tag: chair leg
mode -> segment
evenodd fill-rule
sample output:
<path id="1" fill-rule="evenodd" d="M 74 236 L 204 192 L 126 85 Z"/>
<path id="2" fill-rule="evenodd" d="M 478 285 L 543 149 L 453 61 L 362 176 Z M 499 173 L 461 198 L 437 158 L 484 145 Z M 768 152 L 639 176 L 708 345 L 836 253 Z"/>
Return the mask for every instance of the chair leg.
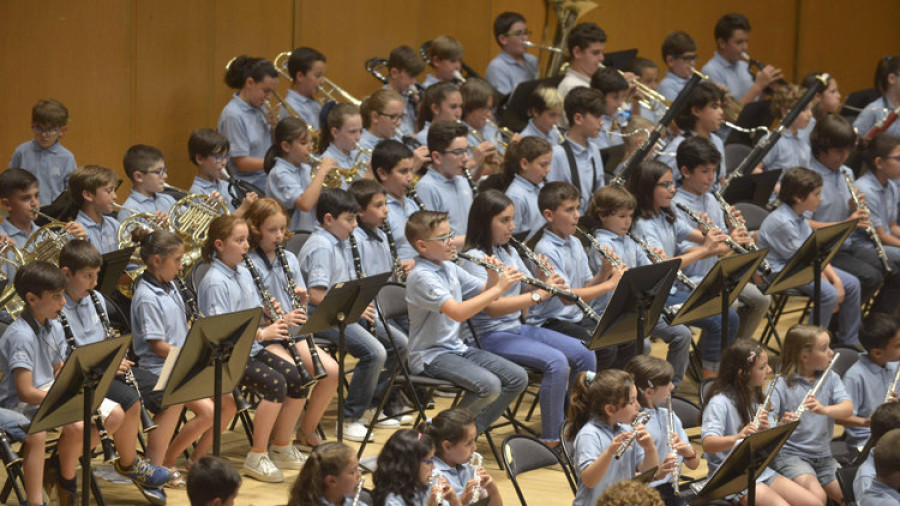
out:
<path id="1" fill-rule="evenodd" d="M 96 502 L 99 506 L 105 506 L 106 504 L 97 479 L 92 469 L 90 476 L 90 485 L 93 497 Z"/>
<path id="2" fill-rule="evenodd" d="M 494 443 L 490 427 L 484 433 L 492 452 L 496 460 L 501 471 L 505 470 L 504 464 L 498 449 L 495 443 Z"/>

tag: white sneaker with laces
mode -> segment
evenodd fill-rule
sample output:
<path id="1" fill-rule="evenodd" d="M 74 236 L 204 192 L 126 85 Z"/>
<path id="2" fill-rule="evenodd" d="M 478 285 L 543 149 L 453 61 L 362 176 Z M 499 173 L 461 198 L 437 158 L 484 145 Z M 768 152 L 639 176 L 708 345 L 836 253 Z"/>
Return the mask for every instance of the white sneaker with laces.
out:
<path id="1" fill-rule="evenodd" d="M 343 437 L 348 440 L 362 442 L 364 439 L 367 432 L 367 427 L 357 419 L 352 421 L 345 421 L 343 427 Z M 369 441 L 374 441 L 374 434 L 370 434 Z"/>
<path id="2" fill-rule="evenodd" d="M 269 459 L 280 469 L 300 470 L 308 458 L 299 449 L 292 445 L 282 446 L 272 445 L 269 449 Z"/>
<path id="3" fill-rule="evenodd" d="M 376 416 L 375 415 L 375 408 L 368 408 L 365 412 L 361 419 L 367 424 L 370 424 L 373 419 L 380 420 L 375 425 L 376 428 L 398 428 L 401 424 L 400 420 L 393 418 L 383 418 L 386 416 L 383 412 Z"/>
<path id="4" fill-rule="evenodd" d="M 284 481 L 283 473 L 275 465 L 270 459 L 267 453 L 256 453 L 251 451 L 246 458 L 242 469 L 244 473 L 260 481 L 272 483 L 279 483 Z"/>

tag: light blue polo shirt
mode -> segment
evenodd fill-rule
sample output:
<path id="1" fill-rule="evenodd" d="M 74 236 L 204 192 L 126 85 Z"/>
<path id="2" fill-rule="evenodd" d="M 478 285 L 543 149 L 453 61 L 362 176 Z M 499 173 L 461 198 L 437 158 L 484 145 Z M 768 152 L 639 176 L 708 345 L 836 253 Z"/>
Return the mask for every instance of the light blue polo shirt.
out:
<path id="1" fill-rule="evenodd" d="M 449 178 L 439 173 L 432 167 L 421 178 L 416 187 L 416 192 L 428 210 L 448 212 L 449 216 L 449 223 L 452 231 L 458 235 L 465 235 L 468 224 L 469 211 L 474 199 L 474 195 L 465 177 L 460 174 Z"/>
<path id="2" fill-rule="evenodd" d="M 348 240 L 340 240 L 329 232 L 322 228 L 317 226 L 299 252 L 298 257 L 303 278 L 307 281 L 307 287 L 328 289 L 334 284 L 356 278 L 355 273 L 351 267 L 353 262 Z"/>
<path id="3" fill-rule="evenodd" d="M 633 479 L 637 473 L 638 467 L 644 459 L 645 455 L 644 449 L 634 442 L 619 460 L 613 459 L 600 482 L 592 488 L 586 487 L 581 478 L 581 472 L 600 457 L 603 452 L 610 446 L 615 436 L 624 432 L 629 432 L 631 428 L 621 424 L 612 426 L 597 419 L 591 419 L 578 433 L 574 442 L 574 463 L 578 473 L 578 486 L 573 506 L 594 506 L 605 490 L 616 483 Z"/>
<path id="4" fill-rule="evenodd" d="M 715 436 L 720 437 L 731 436 L 739 433 L 745 424 L 743 422 L 735 404 L 729 396 L 723 393 L 719 393 L 712 397 L 703 410 L 702 415 L 701 441 L 708 436 Z M 710 477 L 724 461 L 730 450 L 720 452 L 710 453 L 706 452 L 705 455 L 708 465 Z M 764 482 L 777 474 L 768 466 L 759 476 L 757 483 Z M 756 412 L 757 407 L 754 402 L 751 411 Z"/>
<path id="5" fill-rule="evenodd" d="M 760 249 L 769 248 L 769 252 L 766 258 L 776 272 L 782 269 L 805 241 L 812 232 L 811 226 L 805 216 L 796 214 L 788 205 L 783 203 L 765 218 L 759 230 L 757 244 Z"/>
<path id="6" fill-rule="evenodd" d="M 702 67 L 702 72 L 718 83 L 724 84 L 729 90 L 732 95 L 739 100 L 747 93 L 754 83 L 753 75 L 750 73 L 748 63 L 742 60 L 739 60 L 733 64 L 729 62 L 716 50 L 713 57 Z"/>
<path id="7" fill-rule="evenodd" d="M 344 169 L 348 169 L 354 167 L 357 161 L 356 157 L 359 150 L 354 149 L 350 153 L 346 153 L 332 143 L 327 148 L 321 156 L 321 158 L 331 158 L 335 160 L 337 167 Z M 342 177 L 341 189 L 347 190 L 349 188 L 349 184 Z M 365 167 L 363 167 L 354 180 L 361 179 L 365 172 Z"/>
<path id="8" fill-rule="evenodd" d="M 682 78 L 670 71 L 669 70 L 660 82 L 657 91 L 663 95 L 668 100 L 673 101 L 685 86 L 689 79 L 687 78 Z"/>
<path id="9" fill-rule="evenodd" d="M 494 332 L 504 331 L 514 333 L 519 333 L 521 326 L 521 310 L 497 316 L 490 316 L 484 310 L 470 318 L 477 332 L 481 336 Z M 504 246 L 494 246 L 492 253 L 502 264 L 512 267 L 526 275 L 532 275 L 516 252 Z M 486 284 L 488 277 L 487 272 L 484 267 L 478 266 L 466 260 L 461 260 L 460 265 L 468 272 L 480 280 L 482 284 Z M 501 297 L 515 296 L 522 293 L 522 283 L 514 283 Z M 485 253 L 478 249 L 470 249 L 465 252 L 476 258 L 484 259 Z"/>
<path id="10" fill-rule="evenodd" d="M 96 247 L 101 254 L 118 250 L 117 232 L 121 223 L 114 218 L 104 215 L 101 222 L 97 223 L 82 211 L 80 209 L 76 216 L 75 221 L 84 227 L 88 241 Z"/>
<path id="11" fill-rule="evenodd" d="M 461 123 L 468 129 L 467 140 L 469 148 L 469 156 L 472 157 L 473 155 L 474 148 L 485 141 L 489 142 L 495 146 L 498 153 L 503 154 L 504 150 L 500 143 L 500 136 L 499 131 L 495 127 L 488 123 L 487 123 L 479 130 L 471 126 L 464 122 Z M 472 133 L 473 131 L 479 133 L 479 137 Z"/>
<path id="12" fill-rule="evenodd" d="M 523 61 L 521 62 L 517 61 L 504 50 L 501 51 L 488 65 L 485 76 L 486 80 L 502 95 L 509 95 L 515 89 L 518 84 L 522 82 L 536 79 L 538 75 L 538 58 L 531 54 L 526 53 L 522 55 Z"/>
<path id="13" fill-rule="evenodd" d="M 272 136 L 271 127 L 267 121 L 264 112 L 259 108 L 251 106 L 235 93 L 223 109 L 220 115 L 217 126 L 218 131 L 229 139 L 230 146 L 228 168 L 229 173 L 238 179 L 246 181 L 262 189 L 266 188 L 266 174 L 264 170 L 245 172 L 240 172 L 232 159 L 240 157 L 264 158 L 267 150 L 272 144 Z"/>
<path id="14" fill-rule="evenodd" d="M 0 233 L 4 234 L 11 238 L 19 249 L 23 248 L 29 237 L 33 234 L 40 228 L 33 222 L 29 222 L 30 226 L 29 230 L 23 231 L 18 228 L 10 222 L 7 217 L 0 225 Z"/>
<path id="15" fill-rule="evenodd" d="M 176 286 L 172 282 L 164 283 L 146 272 L 138 279 L 132 300 L 131 313 L 133 328 L 133 343 L 135 354 L 140 358 L 140 367 L 159 375 L 167 358 L 153 352 L 151 341 L 162 341 L 177 347 L 183 346 L 189 330 L 187 324 L 188 310 Z M 198 299 L 203 299 L 204 293 L 198 288 Z M 204 314 L 211 315 L 202 308 Z M 204 276 L 204 280 L 209 276 Z"/>
<path id="16" fill-rule="evenodd" d="M 602 247 L 609 247 L 619 257 L 620 261 L 630 268 L 651 265 L 652 263 L 637 243 L 628 236 L 620 236 L 606 229 L 598 228 L 592 233 Z M 599 272 L 602 267 L 602 256 L 590 245 L 588 249 L 589 264 L 592 272 Z M 608 304 L 613 292 L 612 291 L 590 301 L 591 305 L 597 313 L 602 313 Z"/>
<path id="17" fill-rule="evenodd" d="M 564 284 L 574 289 L 585 287 L 593 277 L 589 264 L 587 255 L 580 241 L 574 235 L 564 239 L 546 228 L 544 232 L 534 249 L 535 253 L 546 256 L 549 263 L 564 280 Z M 551 318 L 574 323 L 580 322 L 583 317 L 582 311 L 574 304 L 564 305 L 557 296 L 532 306 L 527 315 L 526 324 L 539 325 Z"/>
<path id="18" fill-rule="evenodd" d="M 579 176 L 579 189 L 581 196 L 579 210 L 583 215 L 587 210 L 593 192 L 605 186 L 604 175 L 604 168 L 602 158 L 596 146 L 589 141 L 587 146 L 582 146 L 565 136 L 566 141 L 572 150 Z M 547 177 L 547 181 L 562 181 L 574 184 L 568 158 L 563 145 L 554 145 L 550 171 Z"/>
<path id="19" fill-rule="evenodd" d="M 409 242 L 405 233 L 407 218 L 420 209 L 412 198 L 404 196 L 401 201 L 387 193 L 387 199 L 388 215 L 387 220 L 391 228 L 397 248 L 397 253 L 401 260 L 408 260 L 418 255 Z"/>
<path id="20" fill-rule="evenodd" d="M 311 231 L 316 227 L 315 206 L 308 211 L 303 211 L 295 207 L 295 202 L 312 183 L 311 170 L 310 165 L 302 164 L 298 167 L 276 156 L 275 164 L 269 174 L 266 189 L 266 194 L 280 203 L 285 209 L 289 217 L 288 229 L 292 231 Z"/>
<path id="21" fill-rule="evenodd" d="M 850 215 L 850 192 L 842 173 L 848 173 L 853 180 L 853 174 L 850 168 L 842 165 L 838 171 L 834 171 L 826 167 L 816 159 L 812 158 L 809 168 L 821 175 L 823 180 L 822 195 L 822 200 L 817 209 L 812 215 L 812 219 L 821 222 L 840 222 L 846 220 Z M 854 241 L 852 234 L 845 243 L 844 248 Z"/>
<path id="22" fill-rule="evenodd" d="M 872 481 L 871 486 L 867 489 L 862 497 L 858 501 L 859 506 L 874 506 L 895 505 L 900 504 L 900 491 L 894 489 L 877 479 Z"/>
<path id="23" fill-rule="evenodd" d="M 157 193 L 151 196 L 148 196 L 132 190 L 127 198 L 118 214 L 117 219 L 121 222 L 133 214 L 131 210 L 152 215 L 157 212 L 161 212 L 168 215 L 176 200 L 170 195 L 163 193 Z M 124 209 L 126 206 L 129 210 Z"/>
<path id="24" fill-rule="evenodd" d="M 27 309 L 8 327 L 0 340 L 0 370 L 7 372 L 0 381 L 0 407 L 11 409 L 17 408 L 19 400 L 14 378 L 14 370 L 19 368 L 31 371 L 33 375 L 32 386 L 39 388 L 54 380 L 54 365 L 61 364 L 70 353 L 60 323 L 55 319 L 48 319 L 44 325 L 39 325 Z"/>
<path id="25" fill-rule="evenodd" d="M 393 258 L 390 251 L 388 241 L 385 232 L 378 228 L 372 229 L 360 224 L 353 232 L 359 251 L 361 263 L 364 272 L 369 276 L 386 272 L 391 272 L 393 269 Z"/>
<path id="26" fill-rule="evenodd" d="M 219 193 L 229 210 L 229 211 L 234 212 L 235 208 L 232 204 L 232 199 L 228 189 L 228 181 L 223 179 L 217 179 L 214 181 L 208 181 L 196 175 L 189 190 L 189 193 L 205 195 L 209 195 L 214 191 Z"/>
<path id="27" fill-rule="evenodd" d="M 285 96 L 285 102 L 300 115 L 310 128 L 320 130 L 320 115 L 322 107 L 314 98 L 309 98 L 302 95 L 290 88 Z M 286 111 L 283 111 L 282 116 L 286 117 L 290 114 Z"/>
<path id="28" fill-rule="evenodd" d="M 97 312 L 90 296 L 83 297 L 80 301 L 76 302 L 66 293 L 65 295 L 66 303 L 63 310 L 77 346 L 81 347 L 104 340 L 106 336 L 100 317 Z M 105 298 L 97 292 L 93 291 L 99 298 L 103 310 L 107 312 Z"/>
<path id="29" fill-rule="evenodd" d="M 476 471 L 474 467 L 467 463 L 460 464 L 455 466 L 451 466 L 435 455 L 434 460 L 435 468 L 440 474 L 454 490 L 458 497 L 462 495 L 468 482 L 475 478 Z"/>
<path id="30" fill-rule="evenodd" d="M 545 183 L 535 184 L 520 175 L 516 174 L 505 193 L 512 200 L 514 207 L 514 232 L 519 233 L 525 231 L 529 232 L 526 242 L 546 223 L 538 205 L 538 195 Z"/>
<path id="31" fill-rule="evenodd" d="M 447 261 L 436 264 L 422 257 L 416 257 L 415 265 L 407 279 L 406 301 L 408 305 L 410 326 L 409 339 L 409 363 L 412 373 L 421 374 L 426 366 L 443 353 L 463 353 L 469 348 L 458 335 L 462 324 L 441 313 L 441 306 L 450 299 L 460 302 L 477 295 L 483 290 L 484 286 L 480 280 L 452 262 Z"/>
<path id="32" fill-rule="evenodd" d="M 683 133 L 675 138 L 664 148 L 664 154 L 659 155 L 656 159 L 661 162 L 669 166 L 673 172 L 673 180 L 678 184 L 682 179 L 682 175 L 676 159 L 677 150 L 680 145 L 686 138 L 685 134 Z M 716 181 L 713 186 L 716 189 L 719 185 L 718 180 L 725 177 L 726 173 L 725 160 L 724 144 L 721 138 L 717 135 L 710 135 L 709 138 L 711 142 L 721 154 L 721 161 L 716 176 Z"/>
<path id="33" fill-rule="evenodd" d="M 545 134 L 538 129 L 535 125 L 533 119 L 529 119 L 528 123 L 524 129 L 520 133 L 521 137 L 537 137 L 545 140 L 553 146 L 554 146 L 560 143 L 560 135 L 558 127 L 555 125 Z"/>
<path id="34" fill-rule="evenodd" d="M 247 256 L 253 263 L 262 282 L 269 292 L 277 301 L 285 313 L 289 312 L 293 309 L 291 296 L 288 290 L 287 280 L 284 269 L 277 256 L 271 259 L 257 248 L 249 251 Z M 285 249 L 284 254 L 294 281 L 297 287 L 306 288 L 297 256 L 291 252 Z"/>
<path id="35" fill-rule="evenodd" d="M 718 202 L 709 191 L 700 196 L 679 188 L 674 197 L 673 202 L 679 202 L 697 213 L 706 213 L 715 226 L 727 233 L 724 214 Z M 683 268 L 684 273 L 696 282 L 701 281 L 706 274 L 714 267 L 718 260 L 717 256 L 711 256 L 697 261 Z M 672 208 L 678 215 L 680 221 L 692 228 L 700 229 L 690 218 L 673 204 Z M 679 243 L 679 251 L 684 251 L 698 244 L 685 240 Z"/>
<path id="36" fill-rule="evenodd" d="M 58 141 L 51 146 L 45 149 L 35 140 L 30 140 L 18 146 L 15 150 L 8 166 L 10 168 L 21 168 L 31 173 L 38 179 L 39 199 L 42 206 L 50 205 L 68 186 L 68 179 L 77 167 L 74 156 L 69 150 L 61 145 Z"/>
<path id="37" fill-rule="evenodd" d="M 883 368 L 870 360 L 867 353 L 859 353 L 859 357 L 856 363 L 848 369 L 843 378 L 843 383 L 847 393 L 853 401 L 854 414 L 862 418 L 868 418 L 883 402 L 890 384 L 897 370 L 898 362 L 887 363 Z M 870 427 L 844 427 L 847 434 L 847 445 L 852 448 L 862 446 L 870 436 Z"/>
<path id="38" fill-rule="evenodd" d="M 773 170 L 784 170 L 796 167 L 809 167 L 811 158 L 811 151 L 808 139 L 800 138 L 799 133 L 795 134 L 787 129 L 782 135 L 771 150 L 766 155 L 763 159 L 764 170 L 768 171 Z"/>
<path id="39" fill-rule="evenodd" d="M 869 209 L 869 219 L 873 227 L 883 227 L 884 231 L 890 233 L 890 225 L 897 222 L 898 208 L 898 202 L 900 202 L 900 188 L 890 181 L 885 185 L 881 185 L 876 176 L 871 172 L 867 172 L 855 182 L 860 192 L 865 194 L 864 199 Z M 858 244 L 874 250 L 874 244 L 863 230 L 857 229 L 853 231 L 854 245 Z"/>
<path id="40" fill-rule="evenodd" d="M 229 313 L 262 306 L 261 300 L 250 273 L 243 263 L 237 265 L 237 269 L 233 269 L 215 257 L 207 273 L 203 278 L 197 290 L 198 296 L 198 303 L 200 311 L 207 316 Z M 264 349 L 259 341 L 254 340 L 250 353 L 251 358 Z"/>
<path id="41" fill-rule="evenodd" d="M 866 105 L 862 112 L 858 115 L 853 124 L 860 136 L 865 136 L 875 125 L 889 114 L 897 105 L 892 103 L 887 96 L 883 96 Z M 884 133 L 895 136 L 900 136 L 900 121 L 895 121 Z"/>
<path id="42" fill-rule="evenodd" d="M 642 410 L 650 414 L 650 418 L 645 425 L 647 431 L 653 439 L 656 448 L 660 463 L 673 451 L 669 446 L 669 412 L 667 408 L 663 407 L 658 407 L 654 408 L 644 407 Z M 671 431 L 676 433 L 682 442 L 689 443 L 688 437 L 683 427 L 682 420 L 675 414 L 673 414 L 674 426 Z M 664 483 L 669 483 L 673 480 L 671 472 L 661 479 L 650 483 L 651 488 Z M 678 460 L 680 466 L 684 461 L 684 457 L 678 455 Z"/>
<path id="43" fill-rule="evenodd" d="M 784 454 L 810 458 L 831 457 L 831 451 L 829 443 L 833 435 L 834 418 L 807 411 L 803 416 L 800 423 L 781 450 Z M 772 413 L 775 419 L 781 419 L 786 411 L 796 411 L 814 384 L 795 374 L 792 386 L 788 386 L 784 378 L 776 384 L 772 396 Z M 839 376 L 830 371 L 816 396 L 817 400 L 824 406 L 831 406 L 850 399 Z"/>
<path id="44" fill-rule="evenodd" d="M 427 146 L 427 138 L 431 123 L 430 121 L 426 121 L 423 126 L 423 127 L 419 132 L 415 134 L 415 138 L 422 146 Z"/>

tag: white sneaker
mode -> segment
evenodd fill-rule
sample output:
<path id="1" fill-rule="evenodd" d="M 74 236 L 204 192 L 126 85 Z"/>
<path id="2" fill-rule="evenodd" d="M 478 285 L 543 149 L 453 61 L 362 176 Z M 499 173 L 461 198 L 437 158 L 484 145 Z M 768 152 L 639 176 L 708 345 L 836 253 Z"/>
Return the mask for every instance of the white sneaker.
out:
<path id="1" fill-rule="evenodd" d="M 308 458 L 299 449 L 292 445 L 282 446 L 271 445 L 269 449 L 269 459 L 280 469 L 300 470 Z"/>
<path id="2" fill-rule="evenodd" d="M 251 451 L 246 458 L 242 469 L 244 473 L 260 481 L 272 483 L 278 483 L 284 481 L 283 473 L 274 464 L 270 459 L 267 453 L 256 453 Z"/>
<path id="3" fill-rule="evenodd" d="M 396 408 L 393 412 L 408 412 L 398 416 L 394 416 L 393 419 L 398 420 L 400 424 L 404 426 L 410 425 L 416 420 L 414 415 L 407 413 L 415 410 L 410 406 L 405 404 L 400 407 Z"/>
<path id="4" fill-rule="evenodd" d="M 393 418 L 384 418 L 386 415 L 382 412 L 377 416 L 375 416 L 375 408 L 371 408 L 366 410 L 361 419 L 367 424 L 371 424 L 373 419 L 380 420 L 375 425 L 376 428 L 398 428 L 401 424 L 400 420 Z"/>
<path id="5" fill-rule="evenodd" d="M 362 442 L 364 439 L 367 432 L 367 426 L 357 420 L 354 421 L 345 421 L 343 427 L 343 437 L 348 440 Z M 374 441 L 374 434 L 370 434 L 368 441 Z"/>

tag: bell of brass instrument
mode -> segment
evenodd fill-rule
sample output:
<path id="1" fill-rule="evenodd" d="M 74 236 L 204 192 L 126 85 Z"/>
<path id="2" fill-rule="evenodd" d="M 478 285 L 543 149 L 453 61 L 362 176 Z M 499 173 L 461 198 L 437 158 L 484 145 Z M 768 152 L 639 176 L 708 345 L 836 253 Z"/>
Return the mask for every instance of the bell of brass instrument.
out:
<path id="1" fill-rule="evenodd" d="M 350 184 L 358 177 L 360 162 L 358 162 L 353 167 L 347 168 L 335 167 L 327 174 L 323 186 L 326 188 L 341 188 L 344 183 Z M 314 178 L 321 165 L 322 161 L 320 157 L 310 153 L 309 157 L 311 164 L 311 177 Z"/>
<path id="2" fill-rule="evenodd" d="M 586 13 L 598 7 L 598 3 L 588 0 L 546 0 L 546 20 L 543 39 L 551 41 L 550 46 L 557 48 L 566 48 L 569 33 L 575 25 L 577 20 Z M 564 60 L 564 51 L 552 51 L 548 60 L 542 77 L 551 77 L 559 74 Z"/>
<path id="3" fill-rule="evenodd" d="M 643 98 L 639 98 L 639 101 L 647 108 L 651 110 L 655 109 L 654 105 L 657 104 L 665 109 L 671 106 L 671 101 L 667 99 L 660 93 L 641 82 L 636 78 L 628 82 L 635 87 L 638 93 Z M 597 65 L 601 69 L 605 69 L 607 68 L 602 62 Z M 625 77 L 625 73 L 618 69 L 614 69 L 623 77 Z"/>
<path id="4" fill-rule="evenodd" d="M 13 284 L 13 279 L 7 274 L 11 275 L 25 264 L 25 259 L 22 252 L 10 238 L 0 248 L 0 281 L 3 285 L 2 293 L 0 293 L 0 306 L 14 319 L 18 317 L 24 308 L 24 303 L 17 293 Z"/>
<path id="5" fill-rule="evenodd" d="M 165 183 L 165 187 L 187 194 L 173 205 L 168 214 L 169 220 L 176 232 L 181 236 L 188 239 L 189 244 L 198 247 L 206 241 L 209 225 L 212 220 L 224 214 L 230 214 L 228 207 L 221 199 L 206 195 L 189 193 Z"/>

